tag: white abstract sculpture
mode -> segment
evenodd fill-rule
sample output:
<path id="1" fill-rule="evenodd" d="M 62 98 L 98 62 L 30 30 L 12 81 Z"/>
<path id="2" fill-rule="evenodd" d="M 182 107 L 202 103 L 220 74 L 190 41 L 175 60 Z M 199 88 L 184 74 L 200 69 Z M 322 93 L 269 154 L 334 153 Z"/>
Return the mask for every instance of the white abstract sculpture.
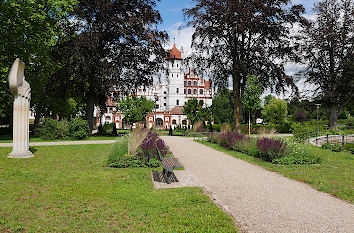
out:
<path id="1" fill-rule="evenodd" d="M 29 150 L 29 111 L 30 105 L 31 91 L 29 83 L 25 81 L 24 72 L 25 64 L 21 60 L 17 58 L 14 62 L 10 70 L 8 78 L 10 91 L 14 97 L 13 112 L 13 151 L 9 154 L 8 158 L 30 158 L 35 156 Z"/>

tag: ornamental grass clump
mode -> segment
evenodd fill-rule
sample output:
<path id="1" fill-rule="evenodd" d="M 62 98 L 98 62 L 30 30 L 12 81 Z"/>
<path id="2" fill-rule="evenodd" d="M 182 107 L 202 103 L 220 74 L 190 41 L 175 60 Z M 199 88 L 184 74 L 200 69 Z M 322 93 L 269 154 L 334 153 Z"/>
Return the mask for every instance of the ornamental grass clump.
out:
<path id="1" fill-rule="evenodd" d="M 257 143 L 257 147 L 259 152 L 259 155 L 263 160 L 271 162 L 275 159 L 277 159 L 285 156 L 286 154 L 286 144 L 280 140 L 278 140 L 267 138 L 261 138 L 263 139 L 258 139 Z"/>

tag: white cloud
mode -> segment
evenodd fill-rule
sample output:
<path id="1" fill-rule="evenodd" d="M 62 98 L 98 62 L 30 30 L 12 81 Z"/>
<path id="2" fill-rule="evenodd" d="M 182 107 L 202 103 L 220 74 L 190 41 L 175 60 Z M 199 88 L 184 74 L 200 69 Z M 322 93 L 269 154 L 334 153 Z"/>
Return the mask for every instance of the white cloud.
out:
<path id="1" fill-rule="evenodd" d="M 191 47 L 192 36 L 194 32 L 195 31 L 193 27 L 189 27 L 181 28 L 183 24 L 183 22 L 177 22 L 167 29 L 170 39 L 170 43 L 167 44 L 167 49 L 171 49 L 173 45 L 174 41 L 175 41 L 176 46 L 179 50 L 182 46 L 184 50 L 184 56 L 186 56 L 190 55 L 192 50 Z"/>

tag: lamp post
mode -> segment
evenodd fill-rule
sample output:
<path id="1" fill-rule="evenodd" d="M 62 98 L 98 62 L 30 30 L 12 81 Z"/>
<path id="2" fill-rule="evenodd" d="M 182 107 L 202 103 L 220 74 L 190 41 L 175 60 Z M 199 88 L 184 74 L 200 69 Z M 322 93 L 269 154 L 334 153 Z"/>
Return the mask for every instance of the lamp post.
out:
<path id="1" fill-rule="evenodd" d="M 153 92 L 154 96 L 154 100 L 155 100 L 154 104 L 155 104 L 154 108 L 155 112 L 154 123 L 154 131 L 156 134 L 156 124 L 157 120 L 156 115 L 156 103 L 158 100 L 158 92 L 156 91 Z"/>
<path id="2" fill-rule="evenodd" d="M 319 120 L 319 116 L 318 112 L 319 106 L 322 104 L 314 104 L 316 105 L 317 119 L 316 123 L 317 127 L 316 138 L 316 145 L 317 147 L 318 137 L 319 125 L 318 124 Z"/>

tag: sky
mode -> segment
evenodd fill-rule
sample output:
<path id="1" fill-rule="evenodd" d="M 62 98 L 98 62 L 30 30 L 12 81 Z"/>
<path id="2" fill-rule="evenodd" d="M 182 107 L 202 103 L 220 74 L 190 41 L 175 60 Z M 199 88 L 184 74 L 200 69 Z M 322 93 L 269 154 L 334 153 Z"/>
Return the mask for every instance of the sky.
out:
<path id="1" fill-rule="evenodd" d="M 191 0 L 162 0 L 159 2 L 157 2 L 157 8 L 159 11 L 163 21 L 159 26 L 158 24 L 158 29 L 166 31 L 169 34 L 170 42 L 167 46 L 166 49 L 172 48 L 174 41 L 179 50 L 182 46 L 186 55 L 190 54 L 191 50 L 191 39 L 195 29 L 186 26 L 186 22 L 182 10 L 185 8 L 191 8 L 195 3 Z M 302 4 L 306 10 L 305 14 L 309 15 L 313 14 L 312 10 L 314 2 L 316 2 L 319 0 L 292 0 L 292 4 Z M 287 74 L 292 75 L 301 67 L 296 64 L 287 64 L 285 68 Z M 311 87 L 305 85 L 300 81 L 298 84 L 299 88 L 306 93 L 310 91 Z M 285 98 L 289 96 L 277 96 L 280 98 Z M 267 90 L 264 95 L 271 94 Z"/>

